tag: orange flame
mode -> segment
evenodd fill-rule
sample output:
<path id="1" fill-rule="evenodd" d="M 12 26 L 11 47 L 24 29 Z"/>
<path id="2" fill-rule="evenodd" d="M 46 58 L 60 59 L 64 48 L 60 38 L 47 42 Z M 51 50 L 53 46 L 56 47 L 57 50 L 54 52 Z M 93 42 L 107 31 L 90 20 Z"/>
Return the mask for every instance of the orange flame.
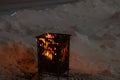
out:
<path id="1" fill-rule="evenodd" d="M 55 37 L 51 34 L 47 33 L 46 36 L 46 38 L 53 38 Z"/>
<path id="2" fill-rule="evenodd" d="M 48 51 L 45 53 L 44 54 L 48 59 L 52 60 L 52 54 Z"/>
<path id="3" fill-rule="evenodd" d="M 39 40 L 43 41 L 41 42 L 44 42 L 39 45 L 42 46 L 44 48 L 44 52 L 41 54 L 47 57 L 46 58 L 52 61 L 55 55 L 56 57 L 57 53 L 55 51 L 58 49 L 55 47 L 51 47 L 48 45 L 55 45 L 53 44 L 58 45 L 60 44 L 54 41 L 55 35 L 47 33 L 45 36 L 45 38 L 39 38 Z M 62 57 L 61 56 L 60 61 L 62 61 L 62 63 L 65 59 L 66 55 L 65 55 L 67 51 L 67 48 L 68 46 L 64 47 L 63 48 L 61 51 Z"/>

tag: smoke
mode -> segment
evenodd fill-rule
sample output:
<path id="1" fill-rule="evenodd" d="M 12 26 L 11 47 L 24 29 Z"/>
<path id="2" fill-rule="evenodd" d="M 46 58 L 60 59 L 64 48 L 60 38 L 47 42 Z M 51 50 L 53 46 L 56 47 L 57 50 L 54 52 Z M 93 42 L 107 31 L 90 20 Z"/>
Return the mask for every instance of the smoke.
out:
<path id="1" fill-rule="evenodd" d="M 70 70 L 73 72 L 83 73 L 96 74 L 117 74 L 119 77 L 120 66 L 119 61 L 120 63 L 119 56 L 120 58 L 119 52 L 120 52 L 119 48 L 120 48 L 119 44 L 120 44 L 119 22 L 119 18 L 114 18 L 114 20 L 110 19 L 110 18 L 116 12 L 118 11 L 117 15 L 119 16 L 119 5 L 113 6 L 111 6 L 112 0 L 109 2 L 111 3 L 105 2 L 108 0 L 94 0 L 90 1 L 86 0 L 85 2 L 81 1 L 83 2 L 75 3 L 74 5 L 70 4 L 59 6 L 57 8 L 37 11 L 31 10 L 18 11 L 15 16 L 8 16 L 10 15 L 0 17 L 0 70 L 0 77 L 4 75 L 8 76 L 19 75 L 26 76 L 26 73 L 36 73 L 37 69 L 36 65 L 37 65 L 36 47 L 35 36 L 37 36 L 43 33 L 49 32 L 66 33 L 71 34 L 70 55 Z"/>
<path id="2" fill-rule="evenodd" d="M 28 47 L 21 43 L 18 43 L 13 42 L 9 43 L 1 43 L 0 46 L 0 71 L 1 69 L 0 75 L 0 79 L 4 80 L 3 79 L 7 80 L 8 78 L 8 80 L 11 79 L 18 79 L 22 77 L 22 78 L 26 78 L 31 76 L 31 74 L 35 74 L 37 71 L 37 64 L 34 50 L 33 49 Z"/>

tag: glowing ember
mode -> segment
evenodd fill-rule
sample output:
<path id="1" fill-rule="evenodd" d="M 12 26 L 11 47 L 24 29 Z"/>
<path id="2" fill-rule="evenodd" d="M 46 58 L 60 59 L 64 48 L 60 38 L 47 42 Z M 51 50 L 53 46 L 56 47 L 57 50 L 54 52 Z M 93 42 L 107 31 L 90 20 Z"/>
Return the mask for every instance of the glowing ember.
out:
<path id="1" fill-rule="evenodd" d="M 51 52 L 50 54 L 48 50 L 47 52 L 42 55 L 45 55 L 48 59 L 52 60 L 52 55 Z"/>

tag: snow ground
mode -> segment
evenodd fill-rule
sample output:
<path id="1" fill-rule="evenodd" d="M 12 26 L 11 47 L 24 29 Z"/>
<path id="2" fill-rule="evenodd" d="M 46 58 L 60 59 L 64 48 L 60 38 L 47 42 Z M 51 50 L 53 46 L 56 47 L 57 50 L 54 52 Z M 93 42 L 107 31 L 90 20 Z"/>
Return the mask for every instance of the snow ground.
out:
<path id="1" fill-rule="evenodd" d="M 119 80 L 120 78 L 120 30 L 120 22 L 119 24 L 120 18 L 120 1 L 116 0 L 84 0 L 77 3 L 71 4 L 62 5 L 52 9 L 38 10 L 26 10 L 18 11 L 16 15 L 12 16 L 8 15 L 0 16 L 0 70 L 0 76 L 1 80 L 20 80 L 18 79 L 27 80 L 29 75 L 30 78 L 33 74 L 37 72 L 36 63 L 36 47 L 35 36 L 44 33 L 48 32 L 67 33 L 72 35 L 71 39 L 70 56 L 70 66 L 71 72 L 78 73 L 85 73 L 99 76 L 103 75 L 105 77 L 100 79 L 100 80 Z"/>

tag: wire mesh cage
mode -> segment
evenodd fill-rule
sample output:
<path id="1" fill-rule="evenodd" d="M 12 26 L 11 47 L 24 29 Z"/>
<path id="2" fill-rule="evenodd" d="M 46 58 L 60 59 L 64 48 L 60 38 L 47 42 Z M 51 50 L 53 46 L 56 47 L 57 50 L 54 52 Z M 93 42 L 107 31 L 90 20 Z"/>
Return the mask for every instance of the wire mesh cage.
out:
<path id="1" fill-rule="evenodd" d="M 70 40 L 70 36 L 69 34 L 65 34 L 51 33 L 47 33 L 36 37 L 37 39 L 37 44 L 38 60 L 38 72 L 41 73 L 50 73 L 59 75 L 57 74 L 63 74 L 68 71 L 69 71 L 69 52 Z"/>

